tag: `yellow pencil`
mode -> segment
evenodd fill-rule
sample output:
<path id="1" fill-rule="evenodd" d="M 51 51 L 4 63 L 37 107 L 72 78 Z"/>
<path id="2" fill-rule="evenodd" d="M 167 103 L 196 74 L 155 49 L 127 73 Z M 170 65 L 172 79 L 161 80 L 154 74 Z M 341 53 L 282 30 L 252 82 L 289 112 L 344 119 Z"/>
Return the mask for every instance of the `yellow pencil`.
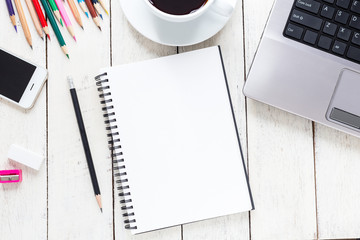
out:
<path id="1" fill-rule="evenodd" d="M 23 28 L 26 39 L 32 49 L 32 40 L 30 31 L 26 20 L 22 6 L 20 0 L 14 0 L 17 11 L 19 15 L 19 17 L 22 27 Z"/>
<path id="2" fill-rule="evenodd" d="M 109 14 L 103 1 L 104 0 L 98 0 L 100 4 L 106 13 L 108 16 Z"/>

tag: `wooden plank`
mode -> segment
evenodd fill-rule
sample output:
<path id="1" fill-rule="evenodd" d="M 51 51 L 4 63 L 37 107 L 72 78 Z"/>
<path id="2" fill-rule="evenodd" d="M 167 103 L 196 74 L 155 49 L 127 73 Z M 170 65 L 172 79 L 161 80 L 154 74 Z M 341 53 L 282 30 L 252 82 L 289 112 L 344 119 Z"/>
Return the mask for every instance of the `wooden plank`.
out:
<path id="1" fill-rule="evenodd" d="M 312 125 L 309 121 L 258 102 L 248 99 L 247 105 L 248 127 L 248 149 L 250 182 L 255 203 L 255 211 L 251 212 L 251 239 L 313 239 L 317 238 L 314 172 L 313 141 Z M 244 0 L 246 69 L 249 69 L 269 13 L 272 5 L 272 0 L 264 1 Z"/>
<path id="2" fill-rule="evenodd" d="M 60 28 L 69 49 L 70 61 L 62 52 L 54 34 L 51 29 L 51 41 L 48 46 L 48 64 L 50 73 L 49 82 L 48 111 L 48 138 L 49 154 L 48 187 L 49 195 L 48 199 L 49 209 L 49 226 L 48 233 L 49 239 L 56 239 L 60 236 L 64 239 L 113 239 L 113 220 L 112 216 L 113 210 L 111 160 L 108 153 L 106 136 L 102 114 L 94 78 L 100 68 L 110 65 L 110 18 L 104 14 L 104 19 L 101 23 L 102 31 L 98 29 L 91 19 L 87 19 L 81 12 L 85 30 L 81 29 L 76 23 L 66 3 L 66 7 L 74 26 L 77 43 L 72 38 L 65 27 Z M 72 75 L 76 87 L 93 159 L 102 196 L 103 213 L 101 213 L 95 198 L 80 136 L 69 91 L 67 75 Z"/>
<path id="3" fill-rule="evenodd" d="M 360 139 L 324 126 L 320 124 L 316 124 L 315 133 L 315 145 L 317 196 L 317 200 L 319 239 L 341 238 L 345 239 L 354 238 L 358 238 L 360 235 L 358 212 L 360 207 L 359 203 L 360 193 L 360 187 L 358 183 L 360 181 L 360 177 L 358 169 L 360 169 Z"/>
<path id="4" fill-rule="evenodd" d="M 238 1 L 234 12 L 230 20 L 220 32 L 208 40 L 199 44 L 187 47 L 180 47 L 178 52 L 183 52 L 216 45 L 220 45 L 223 57 L 228 82 L 237 125 L 246 164 L 247 164 L 246 122 L 245 99 L 242 93 L 242 88 L 244 81 L 243 32 L 243 27 L 242 2 Z M 241 213 L 183 225 L 183 239 L 243 239 L 249 239 L 250 235 L 249 226 L 249 212 Z"/>
<path id="5" fill-rule="evenodd" d="M 121 9 L 120 1 L 111 1 L 112 31 L 112 62 L 113 66 L 121 64 L 129 63 L 164 56 L 171 54 L 176 54 L 176 47 L 167 47 L 151 41 L 144 37 L 134 29 L 126 19 Z M 124 229 L 123 218 L 120 213 L 122 213 L 117 190 L 115 190 L 115 207 L 114 209 L 115 239 L 127 240 L 134 239 L 139 240 L 143 239 L 150 240 L 169 240 L 174 239 L 181 240 L 181 227 L 174 227 L 148 233 L 141 234 L 136 236 L 131 235 L 129 231 Z"/>
<path id="6" fill-rule="evenodd" d="M 47 190 L 46 161 L 41 167 L 39 171 L 37 171 L 14 162 L 10 162 L 7 158 L 7 154 L 11 144 L 16 144 L 39 154 L 46 155 L 46 87 L 44 87 L 34 107 L 30 110 L 23 110 L 0 99 L 0 130 L 1 134 L 0 141 L 0 169 L 10 169 L 19 168 L 23 170 L 23 183 L 2 184 L 0 187 L 0 204 L 1 208 L 0 215 L 0 231 L 2 239 L 47 239 Z M 43 67 L 46 66 L 45 42 L 39 37 L 31 21 L 25 2 L 21 1 L 33 39 L 33 51 L 29 46 L 26 40 L 15 8 L 17 22 L 18 33 L 16 33 L 10 21 L 6 6 L 5 1 L 0 1 L 0 8 L 2 12 L 0 15 L 0 47 L 12 52 L 22 57 Z"/>

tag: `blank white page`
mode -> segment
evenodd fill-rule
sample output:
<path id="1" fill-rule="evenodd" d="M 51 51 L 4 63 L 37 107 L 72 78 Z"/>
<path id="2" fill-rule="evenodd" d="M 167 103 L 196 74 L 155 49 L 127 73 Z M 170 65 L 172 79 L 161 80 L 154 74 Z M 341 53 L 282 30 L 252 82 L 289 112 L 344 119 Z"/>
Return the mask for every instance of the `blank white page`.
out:
<path id="1" fill-rule="evenodd" d="M 195 221 L 246 211 L 253 209 L 242 158 L 220 54 L 218 46 L 191 52 L 105 69 L 107 73 L 115 111 L 120 139 L 131 195 L 133 210 L 137 228 L 132 233 L 139 233 Z"/>

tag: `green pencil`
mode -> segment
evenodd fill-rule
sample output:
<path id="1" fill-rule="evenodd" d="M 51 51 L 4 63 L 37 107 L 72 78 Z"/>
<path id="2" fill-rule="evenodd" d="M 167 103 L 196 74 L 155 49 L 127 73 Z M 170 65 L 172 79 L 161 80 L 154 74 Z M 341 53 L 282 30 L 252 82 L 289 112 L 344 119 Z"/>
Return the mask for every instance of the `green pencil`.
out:
<path id="1" fill-rule="evenodd" d="M 63 26 L 62 19 L 60 13 L 56 4 L 54 0 L 48 0 L 48 1 L 50 4 L 51 8 L 53 11 L 55 16 L 62 26 Z"/>
<path id="2" fill-rule="evenodd" d="M 60 45 L 63 51 L 69 59 L 69 57 L 67 49 L 66 44 L 58 27 L 56 23 L 56 21 L 52 13 L 48 2 L 46 1 L 48 0 L 40 0 L 42 4 L 46 14 L 54 31 Z"/>

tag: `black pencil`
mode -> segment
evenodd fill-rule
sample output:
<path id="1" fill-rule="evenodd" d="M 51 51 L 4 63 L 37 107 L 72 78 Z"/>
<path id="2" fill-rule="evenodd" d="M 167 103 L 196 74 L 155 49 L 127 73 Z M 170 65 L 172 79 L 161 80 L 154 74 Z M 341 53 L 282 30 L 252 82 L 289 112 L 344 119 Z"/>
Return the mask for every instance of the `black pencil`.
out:
<path id="1" fill-rule="evenodd" d="M 69 84 L 70 88 L 70 92 L 75 112 L 82 141 L 86 158 L 89 170 L 92 183 L 96 199 L 100 208 L 101 212 L 102 212 L 101 194 L 100 191 L 93 162 L 87 137 L 83 120 L 79 103 L 77 96 L 77 94 L 71 77 L 68 77 Z"/>

